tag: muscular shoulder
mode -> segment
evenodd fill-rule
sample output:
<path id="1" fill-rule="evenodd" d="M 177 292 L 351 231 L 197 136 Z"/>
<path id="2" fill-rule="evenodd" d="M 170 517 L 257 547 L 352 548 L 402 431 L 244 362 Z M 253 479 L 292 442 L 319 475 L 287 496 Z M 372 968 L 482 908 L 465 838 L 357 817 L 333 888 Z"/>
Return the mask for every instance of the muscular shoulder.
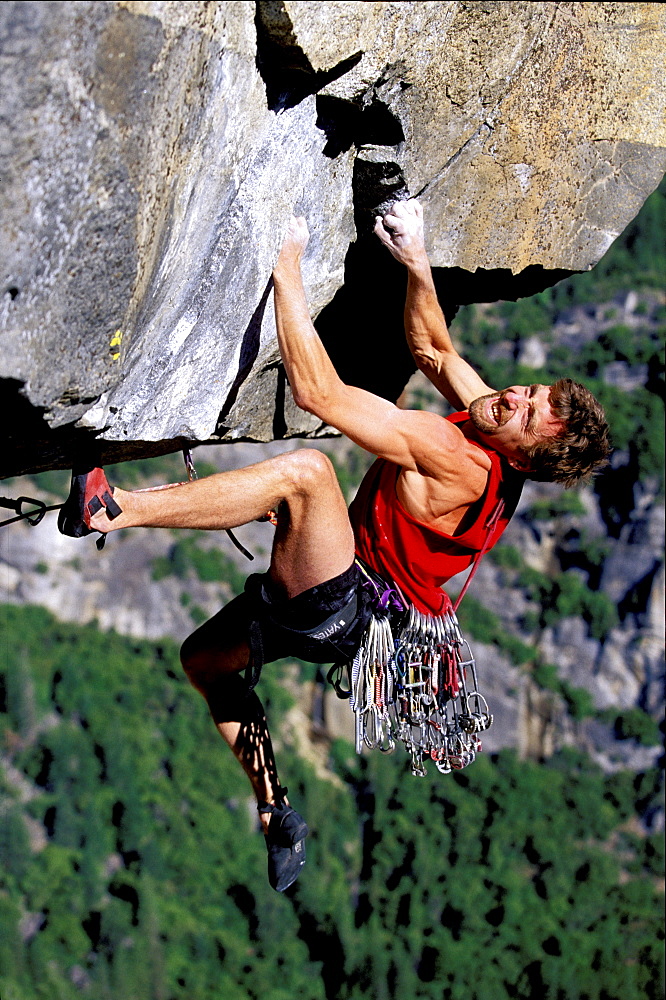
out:
<path id="1" fill-rule="evenodd" d="M 441 424 L 431 421 L 424 421 L 423 427 L 432 431 L 425 449 L 420 459 L 413 468 L 403 468 L 399 478 L 398 493 L 402 502 L 412 514 L 422 520 L 432 523 L 455 512 L 462 516 L 467 508 L 478 500 L 485 492 L 491 467 L 491 461 L 488 455 L 469 441 L 457 426 L 442 418 L 438 418 Z"/>
<path id="2" fill-rule="evenodd" d="M 491 465 L 490 457 L 466 437 L 461 426 L 433 413 L 423 413 L 422 433 L 419 437 L 419 453 L 416 463 L 416 471 L 438 479 L 460 478 L 464 477 L 485 484 Z"/>

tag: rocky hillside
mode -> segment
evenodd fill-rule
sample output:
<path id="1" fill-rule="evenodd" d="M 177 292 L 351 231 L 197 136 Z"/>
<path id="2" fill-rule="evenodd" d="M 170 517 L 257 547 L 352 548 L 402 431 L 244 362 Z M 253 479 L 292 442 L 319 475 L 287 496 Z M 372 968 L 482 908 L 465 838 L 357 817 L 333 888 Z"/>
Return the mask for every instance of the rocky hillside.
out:
<path id="1" fill-rule="evenodd" d="M 414 194 L 425 203 L 429 249 L 443 279 L 455 267 L 455 292 L 448 305 L 510 297 L 547 287 L 564 274 L 592 267 L 639 209 L 666 169 L 664 8 L 655 3 L 453 2 L 107 2 L 4 2 L 0 10 L 0 112 L 7 137 L 0 151 L 3 210 L 0 224 L 1 376 L 14 413 L 0 475 L 69 466 L 73 455 L 95 446 L 107 461 L 162 454 L 187 441 L 267 440 L 320 432 L 318 424 L 291 405 L 276 353 L 268 279 L 291 210 L 306 214 L 313 232 L 304 275 L 312 308 L 346 377 L 396 398 L 411 372 L 400 343 L 400 281 L 366 235 L 373 213 L 390 198 Z M 379 302 L 382 337 L 372 341 Z"/>

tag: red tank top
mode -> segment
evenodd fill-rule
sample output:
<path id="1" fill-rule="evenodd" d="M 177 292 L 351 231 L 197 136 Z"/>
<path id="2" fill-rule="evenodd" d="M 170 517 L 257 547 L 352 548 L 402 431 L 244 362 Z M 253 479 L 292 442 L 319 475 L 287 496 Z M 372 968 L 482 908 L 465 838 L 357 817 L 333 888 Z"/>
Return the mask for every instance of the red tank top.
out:
<path id="1" fill-rule="evenodd" d="M 463 519 L 463 531 L 449 535 L 417 520 L 404 509 L 396 495 L 396 483 L 401 467 L 384 459 L 378 459 L 369 469 L 350 508 L 350 517 L 356 541 L 356 554 L 385 579 L 394 581 L 417 609 L 437 615 L 450 608 L 450 600 L 441 587 L 452 577 L 470 567 L 488 536 L 487 522 L 500 500 L 504 501 L 504 508 L 490 539 L 489 548 L 496 543 L 516 509 L 525 477 L 514 470 L 496 451 L 473 442 L 489 456 L 491 464 L 486 491 Z M 450 415 L 447 419 L 456 424 L 464 423 L 468 418 L 467 411 Z"/>

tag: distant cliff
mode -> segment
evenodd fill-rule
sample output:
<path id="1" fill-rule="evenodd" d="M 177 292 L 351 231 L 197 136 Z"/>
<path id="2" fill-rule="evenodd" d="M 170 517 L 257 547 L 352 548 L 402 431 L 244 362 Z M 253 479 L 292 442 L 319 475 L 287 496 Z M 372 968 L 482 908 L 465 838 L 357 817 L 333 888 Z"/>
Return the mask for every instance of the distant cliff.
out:
<path id="1" fill-rule="evenodd" d="M 565 273 L 592 267 L 639 209 L 666 169 L 664 8 L 655 3 L 395 2 L 117 2 L 4 2 L 0 9 L 0 114 L 2 118 L 0 252 L 3 391 L 14 407 L 1 474 L 63 467 L 94 442 L 103 458 L 119 460 L 173 450 L 183 441 L 279 438 L 322 431 L 316 421 L 294 408 L 278 361 L 270 305 L 269 275 L 291 210 L 307 216 L 313 235 L 304 271 L 310 302 L 331 352 L 346 377 L 395 398 L 411 372 L 400 341 L 400 278 L 367 235 L 374 211 L 393 197 L 416 194 L 426 206 L 428 246 L 437 269 L 456 268 L 445 305 L 514 296 L 548 286 Z"/>

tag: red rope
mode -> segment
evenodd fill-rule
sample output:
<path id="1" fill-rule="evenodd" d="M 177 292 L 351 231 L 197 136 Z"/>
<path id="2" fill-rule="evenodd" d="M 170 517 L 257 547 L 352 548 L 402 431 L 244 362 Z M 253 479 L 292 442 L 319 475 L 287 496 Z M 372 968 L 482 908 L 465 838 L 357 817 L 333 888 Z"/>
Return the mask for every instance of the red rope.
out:
<path id="1" fill-rule="evenodd" d="M 474 560 L 469 574 L 462 589 L 453 606 L 454 612 L 457 612 L 459 605 L 467 591 L 481 559 L 487 550 L 490 544 L 491 538 L 496 528 L 504 510 L 504 501 L 500 499 L 490 515 L 486 523 L 487 533 L 482 546 Z"/>

